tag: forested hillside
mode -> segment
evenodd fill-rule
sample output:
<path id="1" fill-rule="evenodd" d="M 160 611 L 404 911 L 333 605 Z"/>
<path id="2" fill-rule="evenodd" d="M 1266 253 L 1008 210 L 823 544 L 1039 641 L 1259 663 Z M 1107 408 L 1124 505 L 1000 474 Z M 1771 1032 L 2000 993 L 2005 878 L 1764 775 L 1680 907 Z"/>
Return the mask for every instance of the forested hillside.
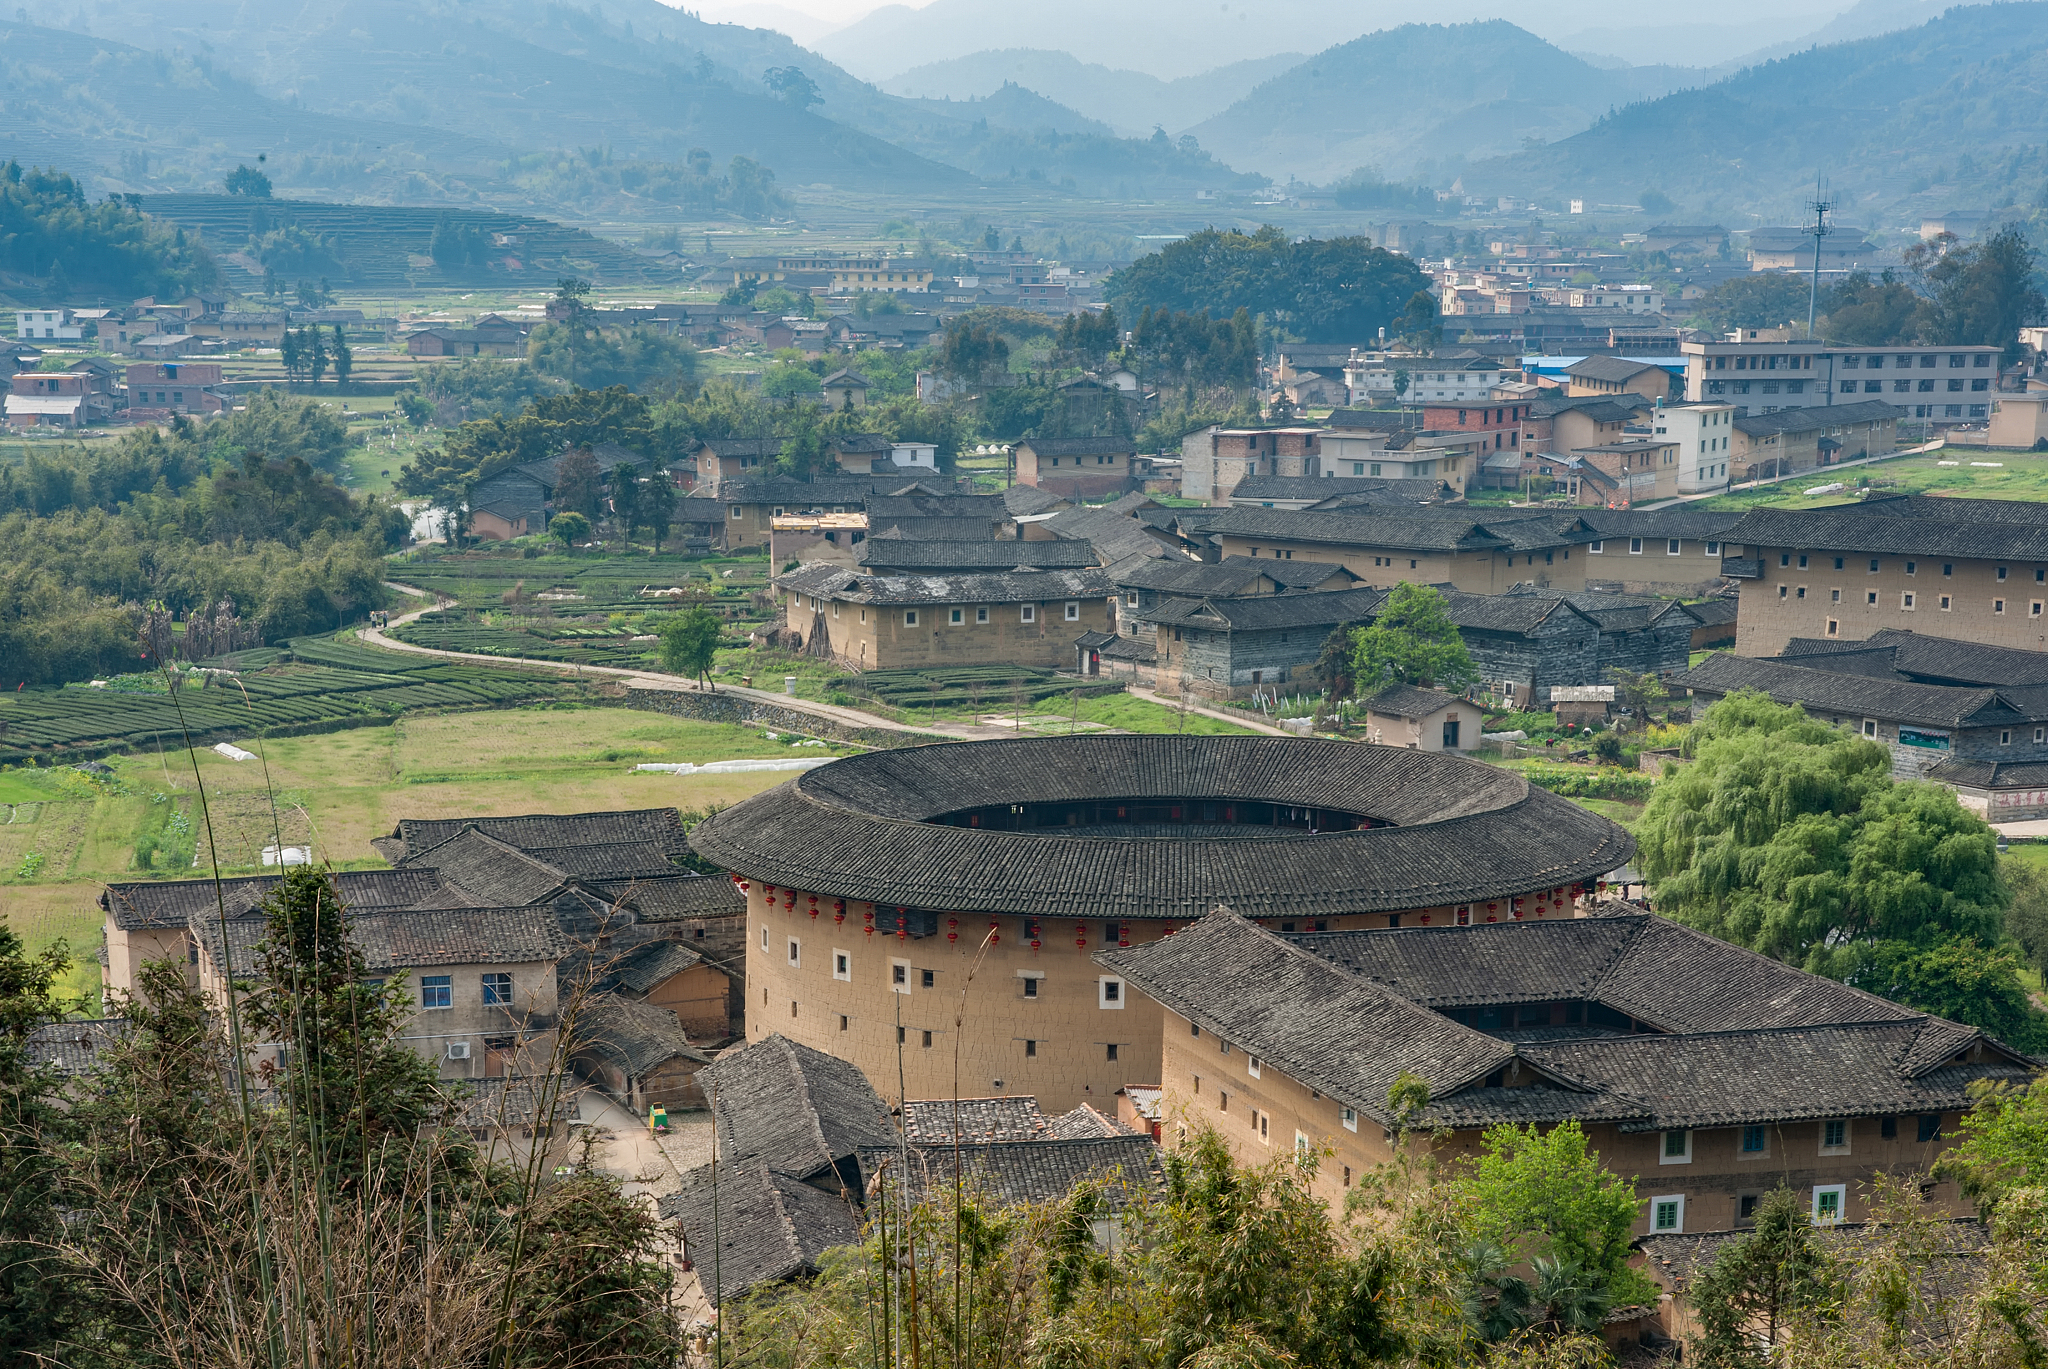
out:
<path id="1" fill-rule="evenodd" d="M 1737 204 L 1776 216 L 1795 211 L 1822 166 L 1835 186 L 1852 190 L 1851 207 L 1891 203 L 1930 190 L 1961 203 L 2001 204 L 2039 199 L 2042 144 L 2048 144 L 2048 3 L 2028 2 L 1960 7 L 1921 27 L 1799 53 L 1747 70 L 1712 85 L 1624 108 L 1573 137 L 1470 168 L 1465 185 L 1478 193 L 1514 192 L 1549 202 L 1567 195 L 1631 201 L 1645 188 L 1660 188 L 1689 213 Z"/>

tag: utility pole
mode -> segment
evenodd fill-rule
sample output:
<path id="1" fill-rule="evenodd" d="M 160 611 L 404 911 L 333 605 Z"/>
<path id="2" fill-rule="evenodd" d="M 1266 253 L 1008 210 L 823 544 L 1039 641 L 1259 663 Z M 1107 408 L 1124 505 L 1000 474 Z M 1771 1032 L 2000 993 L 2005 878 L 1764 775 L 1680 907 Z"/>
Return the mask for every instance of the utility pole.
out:
<path id="1" fill-rule="evenodd" d="M 1808 340 L 1814 336 L 1822 240 L 1833 231 L 1826 219 L 1833 206 L 1826 196 L 1825 180 L 1817 171 L 1815 199 L 1808 205 L 1814 216 L 1813 235 L 1815 242 L 1809 302 Z"/>

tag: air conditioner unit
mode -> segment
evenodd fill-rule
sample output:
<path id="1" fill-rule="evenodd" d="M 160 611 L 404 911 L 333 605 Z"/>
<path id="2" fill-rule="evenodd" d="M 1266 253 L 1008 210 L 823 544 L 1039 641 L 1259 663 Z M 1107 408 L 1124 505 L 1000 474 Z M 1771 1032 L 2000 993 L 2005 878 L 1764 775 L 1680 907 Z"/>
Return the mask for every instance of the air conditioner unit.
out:
<path id="1" fill-rule="evenodd" d="M 450 1042 L 447 1048 L 447 1058 L 451 1060 L 466 1060 L 470 1058 L 470 1043 L 466 1041 Z"/>

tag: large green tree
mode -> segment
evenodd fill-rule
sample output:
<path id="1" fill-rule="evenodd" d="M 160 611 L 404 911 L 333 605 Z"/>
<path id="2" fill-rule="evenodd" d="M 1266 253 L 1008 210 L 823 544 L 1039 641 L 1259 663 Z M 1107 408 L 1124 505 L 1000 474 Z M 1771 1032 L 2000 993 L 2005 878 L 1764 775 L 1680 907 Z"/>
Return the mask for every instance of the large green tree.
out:
<path id="1" fill-rule="evenodd" d="M 1688 1346 L 1687 1362 L 1713 1369 L 1770 1369 L 1790 1323 L 1832 1303 L 1836 1291 L 1830 1262 L 1814 1236 L 1804 1199 L 1787 1188 L 1763 1194 L 1757 1205 L 1754 1228 L 1727 1243 L 1713 1261 L 1695 1274 L 1686 1293 L 1700 1329 Z"/>
<path id="2" fill-rule="evenodd" d="M 0 1366 L 13 1369 L 44 1363 L 82 1310 L 75 1286 L 53 1249 L 60 1227 L 57 1159 L 70 1139 L 68 1115 L 58 1100 L 58 1078 L 49 1066 L 39 1063 L 31 1047 L 31 1035 L 64 1016 L 57 986 L 69 959 L 61 944 L 31 955 L 11 929 L 0 923 Z"/>
<path id="3" fill-rule="evenodd" d="M 644 452 L 656 445 L 649 401 L 619 385 L 601 390 L 580 390 L 539 398 L 513 418 L 493 417 L 471 420 L 446 433 L 439 447 L 425 449 L 400 469 L 398 486 L 404 493 L 447 501 L 460 501 L 474 485 L 511 467 L 549 457 L 573 447 L 609 443 Z"/>
<path id="4" fill-rule="evenodd" d="M 1226 317 L 1242 309 L 1255 316 L 1268 316 L 1311 341 L 1365 341 L 1381 326 L 1393 326 L 1411 297 L 1430 283 L 1411 259 L 1358 237 L 1293 242 L 1282 229 L 1267 224 L 1253 233 L 1208 229 L 1187 237 L 1113 275 L 1104 287 L 1107 298 L 1128 317 L 1148 309 Z"/>
<path id="5" fill-rule="evenodd" d="M 1397 683 L 1459 691 L 1478 681 L 1478 672 L 1450 615 L 1443 595 L 1433 587 L 1400 582 L 1367 625 L 1351 631 L 1350 674 L 1360 698 Z"/>
<path id="6" fill-rule="evenodd" d="M 701 684 L 705 683 L 714 660 L 721 624 L 719 617 L 704 605 L 698 604 L 681 613 L 669 615 L 658 627 L 659 652 L 665 671 L 695 679 Z"/>
<path id="7" fill-rule="evenodd" d="M 2020 228 L 2011 224 L 1982 241 L 1965 246 L 1946 233 L 1908 250 L 1906 265 L 1918 280 L 1924 300 L 1915 323 L 1919 338 L 1930 344 L 1995 344 L 2004 348 L 2009 361 L 2021 356 L 2020 327 L 2041 321 L 2048 306 L 2033 277 L 2037 253 Z"/>
<path id="8" fill-rule="evenodd" d="M 1710 707 L 1688 739 L 1693 761 L 1659 784 L 1636 830 L 1639 866 L 1651 882 L 1658 911 L 1723 938 L 1822 974 L 1848 975 L 1887 942 L 1922 951 L 1959 936 L 1997 942 L 2006 893 L 1998 878 L 1994 835 L 1982 820 L 1962 809 L 1951 791 L 1925 784 L 1894 782 L 1887 750 L 1752 692 L 1738 692 Z"/>

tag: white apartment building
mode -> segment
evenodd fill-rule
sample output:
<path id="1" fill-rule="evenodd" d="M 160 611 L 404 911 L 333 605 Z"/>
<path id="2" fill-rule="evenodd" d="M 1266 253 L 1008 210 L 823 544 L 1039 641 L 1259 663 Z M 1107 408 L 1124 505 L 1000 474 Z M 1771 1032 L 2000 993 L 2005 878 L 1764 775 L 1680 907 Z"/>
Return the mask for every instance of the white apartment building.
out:
<path id="1" fill-rule="evenodd" d="M 1962 422 L 1987 419 L 1993 401 L 2001 348 L 1990 345 L 1934 347 L 1853 347 L 1808 340 L 1681 343 L 1686 362 L 1685 397 L 1688 403 L 1730 402 L 1740 417 L 1785 409 L 1860 403 L 1880 398 L 1923 420 Z"/>
<path id="2" fill-rule="evenodd" d="M 1664 294 L 1660 289 L 1646 284 L 1613 286 L 1600 285 L 1545 288 L 1540 292 L 1546 302 L 1574 309 L 1599 308 L 1620 309 L 1630 313 L 1661 313 L 1664 307 Z"/>
<path id="3" fill-rule="evenodd" d="M 1403 400 L 1410 404 L 1422 404 L 1489 399 L 1495 386 L 1521 380 L 1520 366 L 1509 368 L 1481 357 L 1472 357 L 1454 363 L 1428 358 L 1415 358 L 1410 363 L 1410 383 Z"/>
<path id="4" fill-rule="evenodd" d="M 1730 449 L 1736 415 L 1735 405 L 1724 403 L 1702 403 L 1698 404 L 1658 405 L 1653 412 L 1654 435 L 1678 444 L 1679 464 L 1678 491 L 1681 495 L 1704 493 L 1725 488 L 1729 481 Z"/>
<path id="5" fill-rule="evenodd" d="M 83 336 L 82 326 L 74 321 L 68 308 L 15 311 L 17 340 L 81 340 Z"/>

